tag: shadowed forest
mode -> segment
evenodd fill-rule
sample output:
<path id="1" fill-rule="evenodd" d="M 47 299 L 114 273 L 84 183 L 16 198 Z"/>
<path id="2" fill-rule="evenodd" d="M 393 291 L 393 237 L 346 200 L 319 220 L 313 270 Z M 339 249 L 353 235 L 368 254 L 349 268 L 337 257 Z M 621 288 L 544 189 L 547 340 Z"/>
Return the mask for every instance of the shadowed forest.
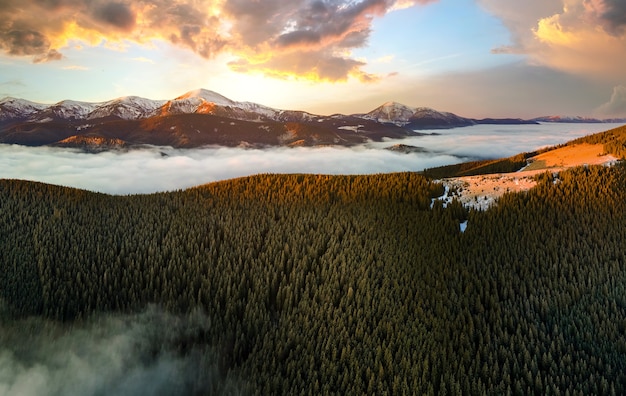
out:
<path id="1" fill-rule="evenodd" d="M 29 332 L 15 336 L 20 323 L 37 318 L 52 328 L 43 339 L 53 345 L 70 329 L 82 326 L 103 313 L 140 314 L 150 305 L 177 317 L 178 327 L 159 325 L 151 334 L 176 330 L 175 336 L 152 337 L 140 350 L 146 366 L 166 355 L 180 360 L 193 354 L 198 370 L 182 389 L 189 393 L 296 394 L 546 394 L 619 394 L 626 391 L 626 250 L 626 169 L 621 164 L 613 167 L 583 167 L 541 176 L 539 185 L 526 193 L 506 195 L 488 211 L 468 211 L 455 201 L 446 208 L 432 198 L 443 194 L 443 186 L 414 173 L 361 176 L 262 175 L 216 183 L 182 191 L 146 195 L 112 196 L 32 182 L 5 180 L 0 182 L 0 221 L 2 340 L 29 341 Z M 32 352 L 26 346 L 10 351 L 23 365 L 33 364 Z M 203 369 L 213 384 L 201 383 Z M 467 231 L 460 233 L 459 222 L 467 220 Z M 45 342 L 34 329 L 30 337 Z"/>

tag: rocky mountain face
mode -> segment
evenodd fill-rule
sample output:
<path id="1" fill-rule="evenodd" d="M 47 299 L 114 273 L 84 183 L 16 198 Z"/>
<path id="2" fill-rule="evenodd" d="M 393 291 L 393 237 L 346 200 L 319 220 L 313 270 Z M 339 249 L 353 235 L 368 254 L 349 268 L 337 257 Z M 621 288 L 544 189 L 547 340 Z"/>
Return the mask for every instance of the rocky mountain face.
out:
<path id="1" fill-rule="evenodd" d="M 124 97 L 101 103 L 76 102 L 67 100 L 51 105 L 39 104 L 19 99 L 7 98 L 0 101 L 0 143 L 31 145 L 52 145 L 66 147 L 77 147 L 91 152 L 141 145 L 166 145 L 181 148 L 190 148 L 210 145 L 251 147 L 280 146 L 355 145 L 371 140 L 379 141 L 384 138 L 400 138 L 418 134 L 408 128 L 349 115 L 320 116 L 301 111 L 281 110 L 249 102 L 237 102 L 211 91 L 201 89 L 189 92 L 172 100 L 156 101 L 135 97 Z"/>

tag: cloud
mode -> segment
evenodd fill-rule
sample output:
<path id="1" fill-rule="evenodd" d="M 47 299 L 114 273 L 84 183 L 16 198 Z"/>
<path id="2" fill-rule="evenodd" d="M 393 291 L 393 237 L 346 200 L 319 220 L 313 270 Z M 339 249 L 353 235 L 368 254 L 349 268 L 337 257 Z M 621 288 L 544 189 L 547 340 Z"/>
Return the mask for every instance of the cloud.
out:
<path id="1" fill-rule="evenodd" d="M 4 86 L 19 87 L 25 87 L 26 85 L 23 80 L 19 79 L 12 79 L 8 80 L 0 82 L 0 87 Z"/>
<path id="2" fill-rule="evenodd" d="M 426 79 L 412 79 L 399 76 L 393 100 L 416 106 L 430 106 L 439 110 L 456 112 L 460 115 L 479 118 L 484 117 L 515 117 L 530 118 L 547 115 L 571 115 L 590 116 L 595 108 L 607 99 L 607 91 L 613 87 L 613 83 L 603 83 L 540 65 L 529 65 L 524 59 L 515 62 L 482 70 L 459 71 L 441 76 L 433 76 Z M 466 96 L 457 94 L 461 92 L 480 92 L 480 95 Z"/>
<path id="3" fill-rule="evenodd" d="M 68 65 L 70 66 L 65 66 L 61 68 L 64 70 L 77 70 L 82 71 L 89 70 L 89 68 L 87 67 L 76 65 Z"/>
<path id="4" fill-rule="evenodd" d="M 490 52 L 493 54 L 518 54 L 522 53 L 521 49 L 518 47 L 511 45 L 502 45 L 492 49 Z"/>
<path id="5" fill-rule="evenodd" d="M 615 117 L 626 117 L 626 85 L 619 85 L 614 87 L 613 92 L 609 101 L 600 106 L 596 111 L 596 113 L 602 116 Z"/>
<path id="6" fill-rule="evenodd" d="M 351 57 L 350 50 L 365 46 L 371 33 L 373 20 L 395 10 L 430 3 L 437 0 L 340 0 L 331 2 L 319 0 L 265 0 L 252 2 L 247 0 L 120 0 L 111 2 L 103 0 L 3 0 L 0 15 L 0 46 L 7 54 L 17 56 L 33 56 L 37 62 L 59 59 L 64 47 L 80 42 L 89 45 L 106 45 L 110 47 L 115 43 L 134 42 L 142 44 L 155 40 L 162 40 L 190 50 L 205 58 L 213 58 L 224 53 L 234 56 L 233 69 L 242 72 L 253 72 L 282 77 L 288 76 L 328 81 L 343 81 L 351 77 L 370 82 L 376 78 L 364 71 L 365 64 Z M 297 67 L 292 67 L 289 62 L 295 58 L 312 56 L 319 60 L 300 61 Z"/>
<path id="7" fill-rule="evenodd" d="M 155 64 L 155 62 L 151 59 L 143 57 L 135 57 L 130 60 L 132 60 L 137 62 L 146 63 Z"/>
<path id="8" fill-rule="evenodd" d="M 210 182 L 261 173 L 295 173 L 356 174 L 417 170 L 459 160 L 447 154 L 436 154 L 420 156 L 402 155 L 386 150 L 362 147 L 358 149 L 352 149 L 336 147 L 253 150 L 234 148 L 214 148 L 183 150 L 164 148 L 133 150 L 126 152 L 106 152 L 98 154 L 88 154 L 65 149 L 0 145 L 0 178 L 15 178 L 40 181 L 90 190 L 115 194 L 145 193 L 186 188 Z"/>
<path id="9" fill-rule="evenodd" d="M 43 34 L 34 30 L 11 30 L 2 34 L 2 44 L 9 55 L 40 55 L 47 52 L 49 49 L 49 42 Z"/>
<path id="10" fill-rule="evenodd" d="M 512 44 L 503 43 L 501 47 L 495 48 L 492 53 L 508 53 L 525 54 L 531 64 L 547 66 L 554 69 L 584 77 L 606 81 L 624 81 L 626 77 L 626 69 L 622 67 L 626 60 L 626 3 L 620 0 L 532 0 L 521 2 L 510 0 L 479 0 L 480 4 L 487 10 L 502 20 L 511 33 Z"/>
<path id="11" fill-rule="evenodd" d="M 166 147 L 94 154 L 83 153 L 68 149 L 0 145 L 0 178 L 31 180 L 114 194 L 146 193 L 181 189 L 216 181 L 262 173 L 361 174 L 413 171 L 480 158 L 498 158 L 536 149 L 543 146 L 563 143 L 574 138 L 605 129 L 607 125 L 558 125 L 480 126 L 440 131 L 438 135 L 424 136 L 364 145 L 353 148 L 338 147 L 255 149 L 226 148 L 174 149 Z M 423 147 L 430 151 L 425 153 L 403 154 L 383 149 L 397 143 Z"/>
<path id="12" fill-rule="evenodd" d="M 50 49 L 47 53 L 36 55 L 33 59 L 33 63 L 38 63 L 54 61 L 63 59 L 63 55 L 61 53 L 54 49 Z"/>
<path id="13" fill-rule="evenodd" d="M 394 60 L 395 56 L 393 55 L 387 55 L 377 58 L 375 61 L 378 63 L 390 63 Z"/>
<path id="14" fill-rule="evenodd" d="M 208 320 L 198 313 L 183 317 L 171 315 L 152 307 L 140 314 L 130 315 L 102 315 L 68 326 L 36 318 L 11 321 L 3 320 L 0 327 L 0 395 L 34 396 L 39 395 L 70 395 L 83 396 L 105 394 L 123 395 L 217 394 L 227 386 L 237 391 L 240 386 L 235 380 L 220 378 L 217 362 L 217 355 L 212 349 L 213 345 L 198 345 L 196 339 L 189 352 L 181 353 L 177 352 L 180 342 L 186 342 L 184 336 L 209 331 Z"/>
<path id="15" fill-rule="evenodd" d="M 97 7 L 94 11 L 94 17 L 112 26 L 126 31 L 130 31 L 135 27 L 136 21 L 136 17 L 134 13 L 127 4 L 116 2 L 107 2 Z"/>
<path id="16" fill-rule="evenodd" d="M 620 0 L 586 0 L 584 4 L 585 9 L 593 14 L 603 22 L 602 25 L 608 32 L 618 35 L 623 34 L 626 26 L 626 3 Z"/>
<path id="17" fill-rule="evenodd" d="M 365 62 L 347 57 L 328 54 L 323 51 L 302 51 L 275 55 L 266 61 L 260 62 L 254 62 L 244 59 L 230 62 L 229 65 L 233 70 L 244 73 L 260 73 L 282 79 L 299 78 L 317 81 L 345 81 L 351 76 L 365 82 L 377 81 L 377 76 L 364 72 L 361 68 L 365 66 Z"/>

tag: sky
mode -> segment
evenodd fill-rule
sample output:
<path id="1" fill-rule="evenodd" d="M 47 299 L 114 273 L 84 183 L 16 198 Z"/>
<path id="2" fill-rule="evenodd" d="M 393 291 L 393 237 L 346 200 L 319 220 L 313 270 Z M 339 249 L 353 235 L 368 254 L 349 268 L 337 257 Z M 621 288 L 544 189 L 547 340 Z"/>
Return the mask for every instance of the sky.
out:
<path id="1" fill-rule="evenodd" d="M 0 0 L 0 97 L 11 96 L 49 104 L 68 99 L 96 102 L 132 95 L 153 99 L 172 99 L 198 87 L 213 90 L 233 100 L 254 102 L 281 109 L 303 110 L 318 114 L 367 112 L 388 101 L 449 111 L 468 117 L 533 117 L 558 114 L 603 117 L 626 117 L 626 5 L 622 0 L 193 0 Z"/>

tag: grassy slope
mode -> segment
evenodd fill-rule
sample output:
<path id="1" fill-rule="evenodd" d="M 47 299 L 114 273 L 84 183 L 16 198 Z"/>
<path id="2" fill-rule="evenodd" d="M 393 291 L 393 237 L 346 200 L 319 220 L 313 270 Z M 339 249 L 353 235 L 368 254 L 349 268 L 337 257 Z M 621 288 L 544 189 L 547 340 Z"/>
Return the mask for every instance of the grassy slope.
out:
<path id="1" fill-rule="evenodd" d="M 455 177 L 482 175 L 498 173 L 508 173 L 517 171 L 526 166 L 528 159 L 532 158 L 566 146 L 571 147 L 575 145 L 587 144 L 591 145 L 602 144 L 604 148 L 604 153 L 613 155 L 617 158 L 622 159 L 626 158 L 626 125 L 606 131 L 576 139 L 565 144 L 539 150 L 535 152 L 517 154 L 511 157 L 498 159 L 477 161 L 426 169 L 422 173 L 426 176 L 437 179 Z M 538 168 L 541 164 L 536 164 L 534 168 Z"/>

